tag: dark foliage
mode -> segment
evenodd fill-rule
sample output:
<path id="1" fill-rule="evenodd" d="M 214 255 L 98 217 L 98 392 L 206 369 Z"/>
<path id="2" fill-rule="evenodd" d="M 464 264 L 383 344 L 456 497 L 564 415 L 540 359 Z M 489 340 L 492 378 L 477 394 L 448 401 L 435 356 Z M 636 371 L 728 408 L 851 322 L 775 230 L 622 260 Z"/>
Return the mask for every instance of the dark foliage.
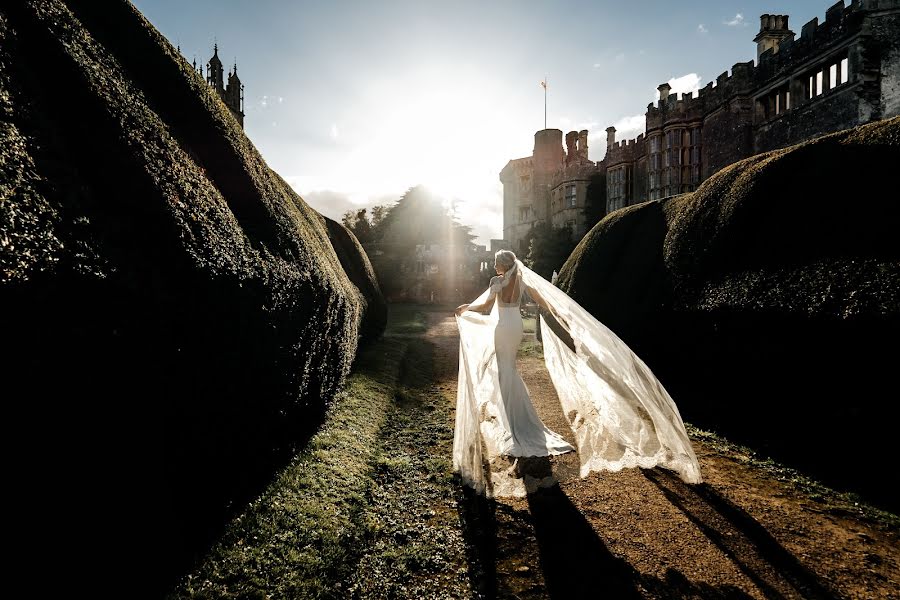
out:
<path id="1" fill-rule="evenodd" d="M 314 428 L 353 360 L 366 305 L 374 319 L 363 329 L 374 336 L 383 320 L 376 289 L 354 244 L 344 244 L 336 255 L 324 220 L 269 169 L 218 97 L 151 25 L 125 0 L 7 2 L 0 11 L 0 256 L 4 351 L 3 376 L 9 419 L 29 442 L 27 456 L 26 480 L 12 485 L 35 495 L 33 539 L 57 546 L 48 566 L 57 574 L 68 568 L 75 579 L 57 575 L 71 589 L 92 585 L 110 589 L 118 576 L 142 584 L 149 595 L 159 590 L 187 567 L 232 511 L 254 495 L 273 468 L 290 455 L 294 444 Z M 351 283 L 341 264 L 351 265 Z"/>
<path id="2" fill-rule="evenodd" d="M 382 295 L 372 266 L 360 243 L 352 233 L 344 226 L 328 218 L 323 216 L 331 242 L 344 269 L 350 279 L 360 292 L 366 305 L 366 317 L 362 324 L 360 343 L 367 344 L 380 337 L 385 328 L 387 321 L 387 306 Z"/>
<path id="3" fill-rule="evenodd" d="M 897 242 L 900 209 L 892 190 L 891 172 L 900 161 L 900 117 L 746 159 L 715 174 L 694 193 L 626 208 L 609 214 L 582 240 L 560 273 L 559 285 L 616 332 L 652 367 L 672 394 L 687 421 L 713 429 L 816 474 L 833 485 L 849 487 L 896 512 L 900 507 L 887 490 L 878 457 L 891 452 L 894 426 L 900 411 L 884 386 L 893 368 L 892 347 L 900 332 L 900 246 Z"/>
<path id="4" fill-rule="evenodd" d="M 550 281 L 554 270 L 559 270 L 574 248 L 575 244 L 572 239 L 572 230 L 570 226 L 557 228 L 546 222 L 541 222 L 532 227 L 526 236 L 524 242 L 529 249 L 528 253 L 523 262 L 534 271 Z"/>

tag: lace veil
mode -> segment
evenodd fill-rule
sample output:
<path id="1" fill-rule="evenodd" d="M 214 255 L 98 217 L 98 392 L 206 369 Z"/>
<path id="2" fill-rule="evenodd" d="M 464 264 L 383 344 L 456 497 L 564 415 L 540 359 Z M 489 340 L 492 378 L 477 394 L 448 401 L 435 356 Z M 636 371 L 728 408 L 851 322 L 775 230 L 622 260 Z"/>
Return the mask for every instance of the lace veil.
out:
<path id="1" fill-rule="evenodd" d="M 699 466 L 675 403 L 644 362 L 618 337 L 562 291 L 516 260 L 515 267 L 526 287 L 542 297 L 551 310 L 542 312 L 540 321 L 545 362 L 568 422 L 575 435 L 579 475 L 584 478 L 592 471 L 617 471 L 627 467 L 664 467 L 677 473 L 687 483 L 701 482 Z M 456 318 L 460 334 L 459 371 L 453 457 L 453 467 L 465 484 L 488 496 L 520 496 L 533 489 L 508 469 L 496 469 L 501 458 L 494 453 L 495 426 L 503 413 L 494 347 L 494 330 L 497 324 L 499 299 L 496 298 L 488 315 L 468 310 Z M 510 278 L 498 277 L 472 304 L 482 304 L 496 296 Z M 550 485 L 556 479 L 548 475 L 536 485 Z"/>

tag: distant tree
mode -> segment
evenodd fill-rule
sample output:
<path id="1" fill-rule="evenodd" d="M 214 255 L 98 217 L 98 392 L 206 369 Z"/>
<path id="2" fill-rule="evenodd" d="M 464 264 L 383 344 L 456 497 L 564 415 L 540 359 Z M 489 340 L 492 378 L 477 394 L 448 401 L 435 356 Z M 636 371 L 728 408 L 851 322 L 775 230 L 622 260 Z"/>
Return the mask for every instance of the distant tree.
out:
<path id="1" fill-rule="evenodd" d="M 414 277 L 416 270 L 416 246 L 437 244 L 446 253 L 453 247 L 464 250 L 470 245 L 475 237 L 469 227 L 461 225 L 453 218 L 441 199 L 422 186 L 411 187 L 394 205 L 373 208 L 370 226 L 370 246 L 378 249 L 378 253 L 369 253 L 384 293 L 389 296 L 404 289 Z"/>
<path id="2" fill-rule="evenodd" d="M 523 261 L 525 265 L 549 281 L 554 270 L 558 271 L 574 249 L 577 243 L 572 240 L 573 231 L 569 225 L 557 229 L 544 221 L 533 226 L 526 236 L 526 242 L 529 249 L 526 257 Z"/>
<path id="3" fill-rule="evenodd" d="M 362 208 L 357 211 L 355 225 L 354 223 L 353 231 L 360 243 L 366 243 L 371 241 L 372 233 L 372 227 L 368 217 L 366 208 Z"/>
<path id="4" fill-rule="evenodd" d="M 356 211 L 348 210 L 343 213 L 341 220 L 341 223 L 346 227 L 352 231 L 355 225 L 356 219 Z"/>
<path id="5" fill-rule="evenodd" d="M 372 231 L 373 227 L 365 207 L 357 210 L 349 210 L 344 213 L 341 219 L 342 224 L 353 232 L 354 234 L 361 243 L 366 243 L 372 240 Z"/>
<path id="6" fill-rule="evenodd" d="M 390 207 L 386 205 L 377 205 L 371 208 L 371 226 L 373 231 L 373 235 L 380 225 L 387 213 Z"/>

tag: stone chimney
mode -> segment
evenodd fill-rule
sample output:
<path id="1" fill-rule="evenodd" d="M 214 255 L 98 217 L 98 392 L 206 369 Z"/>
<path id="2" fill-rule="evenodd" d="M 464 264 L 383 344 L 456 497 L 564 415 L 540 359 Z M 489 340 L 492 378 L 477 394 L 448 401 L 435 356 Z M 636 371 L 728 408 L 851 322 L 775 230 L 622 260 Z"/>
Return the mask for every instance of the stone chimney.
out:
<path id="1" fill-rule="evenodd" d="M 788 27 L 789 15 L 779 15 L 763 14 L 760 18 L 760 30 L 753 41 L 757 43 L 757 65 L 759 62 L 760 56 L 769 49 L 773 49 L 773 53 L 777 53 L 779 44 L 786 39 L 793 40 L 794 36 L 794 32 L 790 31 Z"/>
<path id="2" fill-rule="evenodd" d="M 615 137 L 616 131 L 615 127 L 611 126 L 606 129 L 607 135 L 607 151 L 614 146 L 615 142 Z"/>
<path id="3" fill-rule="evenodd" d="M 565 135 L 566 153 L 566 163 L 576 162 L 577 152 L 576 146 L 578 137 L 577 131 L 570 131 Z"/>
<path id="4" fill-rule="evenodd" d="M 667 83 L 662 83 L 664 84 L 659 85 L 657 89 L 658 89 L 660 95 L 659 102 L 665 102 L 671 90 L 671 86 Z"/>
<path id="5" fill-rule="evenodd" d="M 582 162 L 588 161 L 588 130 L 581 130 L 578 134 L 578 150 L 577 150 L 579 158 Z"/>

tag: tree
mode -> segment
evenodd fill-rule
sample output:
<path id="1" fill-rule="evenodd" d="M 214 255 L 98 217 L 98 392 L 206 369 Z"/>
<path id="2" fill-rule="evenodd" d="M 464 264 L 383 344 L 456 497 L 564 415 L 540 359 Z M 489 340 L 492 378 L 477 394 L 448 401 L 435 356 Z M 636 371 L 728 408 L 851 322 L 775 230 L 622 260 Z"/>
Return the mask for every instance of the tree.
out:
<path id="1" fill-rule="evenodd" d="M 362 208 L 355 211 L 351 210 L 346 211 L 343 215 L 341 221 L 343 225 L 352 231 L 360 243 L 366 243 L 372 240 L 372 230 L 373 226 L 367 214 L 367 208 Z"/>
<path id="2" fill-rule="evenodd" d="M 572 240 L 573 231 L 569 225 L 557 229 L 544 222 L 540 222 L 532 227 L 526 237 L 525 243 L 529 249 L 526 257 L 523 261 L 528 267 L 549 281 L 554 270 L 558 271 L 574 249 L 577 243 Z"/>
<path id="3" fill-rule="evenodd" d="M 459 223 L 453 218 L 441 199 L 422 186 L 411 187 L 394 205 L 372 208 L 372 222 L 369 223 L 370 241 L 367 249 L 378 249 L 369 255 L 383 290 L 388 297 L 404 291 L 416 277 L 418 265 L 416 251 L 417 246 L 438 245 L 446 255 L 432 257 L 433 263 L 452 258 L 451 253 L 467 252 L 475 236 L 471 234 L 470 228 Z"/>

